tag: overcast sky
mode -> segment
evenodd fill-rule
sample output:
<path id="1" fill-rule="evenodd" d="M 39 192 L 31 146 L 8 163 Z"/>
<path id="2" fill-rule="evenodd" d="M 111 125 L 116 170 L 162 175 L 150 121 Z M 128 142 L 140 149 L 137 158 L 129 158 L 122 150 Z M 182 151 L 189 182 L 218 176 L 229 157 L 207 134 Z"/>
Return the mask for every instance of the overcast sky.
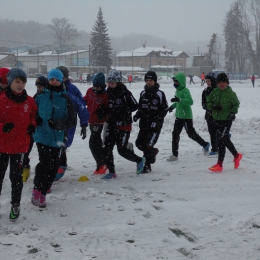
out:
<path id="1" fill-rule="evenodd" d="M 223 24 L 226 14 L 230 9 L 231 5 L 236 0 L 0 0 L 0 19 L 7 19 L 22 20 L 26 21 L 33 20 L 45 24 L 51 23 L 51 18 L 69 18 L 71 23 L 75 25 L 78 30 L 83 30 L 90 33 L 96 20 L 99 7 L 102 8 L 103 15 L 107 25 L 109 36 L 121 36 L 133 33 L 147 34 L 156 35 L 161 38 L 179 42 L 205 40 L 209 41 L 213 33 L 223 34 Z"/>

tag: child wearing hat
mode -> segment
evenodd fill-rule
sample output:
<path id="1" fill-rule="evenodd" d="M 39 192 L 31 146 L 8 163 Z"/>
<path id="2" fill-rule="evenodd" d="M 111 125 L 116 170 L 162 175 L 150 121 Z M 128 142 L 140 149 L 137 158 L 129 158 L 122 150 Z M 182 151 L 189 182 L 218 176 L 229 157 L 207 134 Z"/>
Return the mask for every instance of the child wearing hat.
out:
<path id="1" fill-rule="evenodd" d="M 99 118 L 96 113 L 97 109 L 103 109 L 108 106 L 108 98 L 106 88 L 105 79 L 105 75 L 100 72 L 95 77 L 93 81 L 93 87 L 88 89 L 84 98 L 86 102 L 88 111 L 90 115 L 89 122 L 91 134 L 89 140 L 89 147 L 94 158 L 96 162 L 96 169 L 92 174 L 103 174 L 106 172 L 107 168 L 104 161 L 103 150 L 103 144 L 102 140 L 101 135 L 107 116 Z"/>
<path id="2" fill-rule="evenodd" d="M 128 149 L 128 142 L 132 128 L 132 113 L 138 108 L 138 104 L 132 94 L 122 82 L 120 82 L 121 79 L 119 74 L 116 70 L 112 70 L 109 75 L 107 80 L 108 84 L 108 88 L 107 92 L 108 96 L 108 107 L 102 111 L 102 108 L 99 108 L 96 112 L 99 118 L 103 118 L 103 116 L 108 114 L 108 126 L 106 130 L 105 143 L 104 149 L 105 163 L 109 169 L 109 173 L 102 177 L 102 179 L 110 179 L 118 177 L 116 176 L 115 169 L 113 151 L 114 146 L 117 145 L 118 154 L 130 161 L 135 162 L 137 167 L 136 174 L 139 175 L 143 170 L 145 162 L 145 157 L 140 157 L 136 155 L 132 149 Z"/>
<path id="3" fill-rule="evenodd" d="M 133 118 L 134 122 L 140 119 L 139 124 L 139 132 L 136 141 L 136 145 L 139 150 L 143 151 L 143 156 L 147 159 L 142 173 L 148 173 L 152 171 L 151 164 L 154 164 L 156 160 L 156 156 L 160 150 L 158 148 L 154 148 L 154 146 L 157 142 L 164 122 L 164 118 L 168 111 L 168 104 L 164 92 L 160 90 L 160 86 L 157 82 L 157 74 L 153 71 L 148 71 L 145 75 L 144 79 L 146 84 L 145 84 L 144 89 L 140 94 L 138 111 Z"/>
<path id="4" fill-rule="evenodd" d="M 222 172 L 223 168 L 223 163 L 227 147 L 234 157 L 233 161 L 234 163 L 234 169 L 237 169 L 243 156 L 236 149 L 229 136 L 232 124 L 235 119 L 235 114 L 237 114 L 240 102 L 239 101 L 236 94 L 229 85 L 229 80 L 227 74 L 223 73 L 219 73 L 217 77 L 217 88 L 215 88 L 207 98 L 207 109 L 212 110 L 212 116 L 214 120 L 218 133 L 218 160 L 216 164 L 209 168 L 210 171 L 217 172 Z"/>
<path id="5" fill-rule="evenodd" d="M 35 98 L 36 103 L 38 106 L 38 114 L 36 119 L 37 125 L 37 129 L 34 135 L 34 140 L 36 143 L 39 155 L 39 162 L 36 166 L 35 171 L 34 186 L 31 201 L 35 206 L 46 207 L 46 194 L 51 186 L 59 167 L 59 159 L 65 146 L 66 133 L 68 129 L 76 125 L 77 119 L 73 104 L 68 95 L 63 83 L 63 75 L 61 71 L 57 69 L 54 69 L 49 72 L 47 85 L 43 92 L 37 94 Z"/>
<path id="6" fill-rule="evenodd" d="M 8 85 L 7 78 L 7 74 L 10 70 L 7 68 L 0 68 L 0 94 L 6 89 Z"/>
<path id="7" fill-rule="evenodd" d="M 31 136 L 31 138 L 28 152 L 24 154 L 23 172 L 22 177 L 23 175 L 23 182 L 26 182 L 28 179 L 30 175 L 30 161 L 29 156 L 33 146 L 34 142 L 33 136 Z M 47 84 L 47 80 L 46 77 L 42 76 L 41 76 L 37 78 L 35 82 L 35 85 L 37 89 L 37 93 L 36 93 L 33 98 L 35 99 L 35 98 L 38 92 L 39 93 L 41 93 L 43 91 Z"/>
<path id="8" fill-rule="evenodd" d="M 27 81 L 27 77 L 24 71 L 18 68 L 12 68 L 7 74 L 7 83 L 8 85 L 6 89 L 0 96 L 0 176 L 0 195 L 5 174 L 5 173 L 10 162 L 10 178 L 12 190 L 11 191 L 11 209 L 9 217 L 10 221 L 16 221 L 20 214 L 20 204 L 23 185 L 22 175 L 24 154 L 28 151 L 31 136 L 34 132 L 36 127 L 35 116 L 37 111 L 37 107 L 32 97 L 28 96 L 25 87 Z"/>

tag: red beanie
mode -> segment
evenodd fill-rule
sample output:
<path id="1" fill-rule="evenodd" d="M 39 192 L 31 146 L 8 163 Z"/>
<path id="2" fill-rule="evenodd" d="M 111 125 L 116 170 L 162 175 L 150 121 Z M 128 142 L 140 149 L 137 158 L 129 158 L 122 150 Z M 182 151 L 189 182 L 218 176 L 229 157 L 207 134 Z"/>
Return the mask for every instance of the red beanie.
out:
<path id="1" fill-rule="evenodd" d="M 10 70 L 7 68 L 0 68 L 0 83 L 4 84 L 8 84 L 7 79 L 7 74 Z"/>

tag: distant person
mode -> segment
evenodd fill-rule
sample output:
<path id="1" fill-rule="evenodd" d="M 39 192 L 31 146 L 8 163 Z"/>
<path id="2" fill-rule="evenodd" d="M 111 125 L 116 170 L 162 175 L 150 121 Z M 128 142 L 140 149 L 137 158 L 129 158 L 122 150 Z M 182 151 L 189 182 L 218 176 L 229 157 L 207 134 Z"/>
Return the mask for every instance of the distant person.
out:
<path id="1" fill-rule="evenodd" d="M 193 75 L 189 75 L 190 81 L 190 86 L 192 82 L 194 85 L 195 83 L 193 80 L 194 75 L 193 77 Z"/>
<path id="2" fill-rule="evenodd" d="M 255 78 L 254 73 L 251 78 L 251 81 L 254 88 Z"/>
<path id="3" fill-rule="evenodd" d="M 128 75 L 128 79 L 129 85 L 130 86 L 132 82 L 132 75 L 130 75 L 132 74 Z"/>
<path id="4" fill-rule="evenodd" d="M 205 76 L 204 71 L 201 75 L 201 86 L 204 86 L 205 82 Z"/>

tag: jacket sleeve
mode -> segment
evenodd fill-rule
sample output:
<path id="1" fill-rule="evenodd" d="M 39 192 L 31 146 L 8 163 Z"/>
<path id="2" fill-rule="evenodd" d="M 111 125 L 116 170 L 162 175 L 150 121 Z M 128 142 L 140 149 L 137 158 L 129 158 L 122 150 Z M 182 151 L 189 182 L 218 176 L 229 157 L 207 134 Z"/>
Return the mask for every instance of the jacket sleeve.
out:
<path id="1" fill-rule="evenodd" d="M 205 110 L 207 110 L 206 101 L 206 95 L 204 90 L 202 93 L 202 108 Z"/>
<path id="2" fill-rule="evenodd" d="M 166 115 L 168 111 L 168 104 L 164 93 L 161 94 L 163 94 L 162 97 L 162 104 L 160 105 L 159 118 L 164 118 Z"/>
<path id="3" fill-rule="evenodd" d="M 235 92 L 233 92 L 232 104 L 233 106 L 230 112 L 231 113 L 237 114 L 240 103 Z"/>
<path id="4" fill-rule="evenodd" d="M 32 108 L 30 118 L 30 124 L 35 126 L 36 128 L 36 116 L 38 112 L 37 106 L 33 98 L 32 101 Z"/>
<path id="5" fill-rule="evenodd" d="M 130 111 L 131 112 L 133 112 L 137 110 L 138 108 L 138 104 L 136 100 L 130 91 L 126 96 L 126 104 Z"/>
<path id="6" fill-rule="evenodd" d="M 61 95 L 67 100 L 67 110 L 68 116 L 65 118 L 61 119 L 57 119 L 53 120 L 53 128 L 56 130 L 66 130 L 70 128 L 75 126 L 77 123 L 77 114 L 76 114 L 72 100 L 70 99 L 68 95 L 64 94 L 65 95 Z"/>

